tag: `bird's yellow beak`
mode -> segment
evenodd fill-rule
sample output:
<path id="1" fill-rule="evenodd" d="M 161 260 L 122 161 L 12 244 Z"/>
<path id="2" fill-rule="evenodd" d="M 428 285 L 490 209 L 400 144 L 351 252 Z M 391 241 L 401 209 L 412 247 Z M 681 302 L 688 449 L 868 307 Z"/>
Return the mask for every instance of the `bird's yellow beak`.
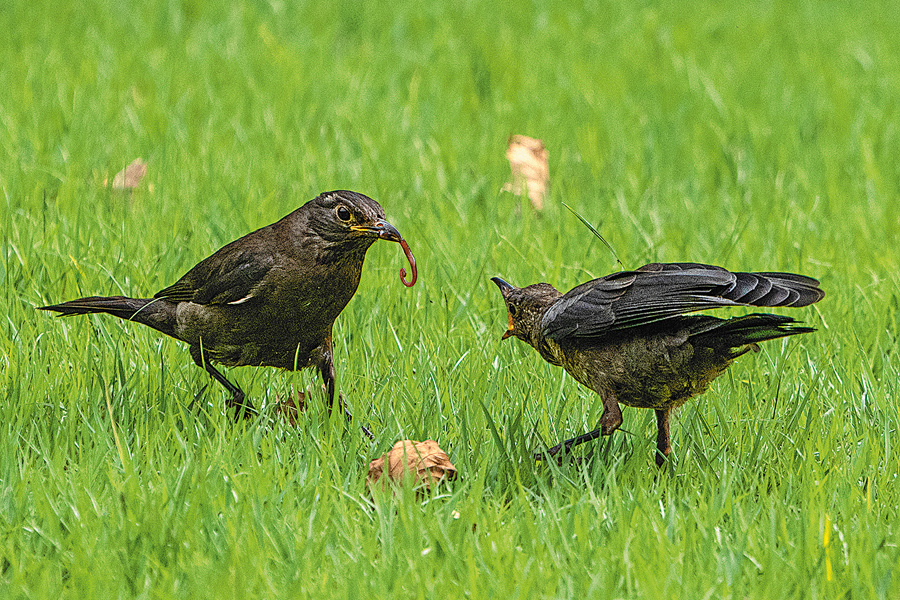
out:
<path id="1" fill-rule="evenodd" d="M 385 220 L 381 219 L 370 225 L 351 225 L 349 229 L 356 231 L 389 241 L 400 242 L 404 239 L 395 227 Z"/>

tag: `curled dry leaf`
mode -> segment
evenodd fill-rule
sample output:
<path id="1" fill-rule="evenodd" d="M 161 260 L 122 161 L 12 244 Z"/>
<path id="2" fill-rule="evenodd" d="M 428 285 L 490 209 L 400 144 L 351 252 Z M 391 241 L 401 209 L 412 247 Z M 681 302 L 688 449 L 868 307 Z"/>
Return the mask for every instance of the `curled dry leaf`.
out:
<path id="1" fill-rule="evenodd" d="M 522 135 L 512 135 L 509 139 L 506 155 L 510 163 L 513 181 L 502 188 L 517 195 L 527 192 L 533 207 L 541 211 L 548 186 L 549 178 L 548 153 L 541 140 Z"/>
<path id="2" fill-rule="evenodd" d="M 456 477 L 457 471 L 450 461 L 448 456 L 433 439 L 420 442 L 410 440 L 401 440 L 396 443 L 390 451 L 370 463 L 367 483 L 370 487 L 380 482 L 383 490 L 387 480 L 400 481 L 407 476 L 414 477 L 415 486 L 422 484 L 430 490 L 432 484 L 444 480 L 449 480 Z"/>
<path id="3" fill-rule="evenodd" d="M 305 392 L 301 391 L 296 391 L 296 401 L 294 398 L 294 393 L 293 386 L 291 386 L 291 391 L 283 402 L 276 393 L 276 401 L 275 414 L 280 417 L 285 419 L 291 427 L 296 427 L 299 414 L 305 409 L 305 405 L 309 390 Z"/>
<path id="4" fill-rule="evenodd" d="M 114 176 L 111 187 L 116 190 L 128 190 L 136 188 L 147 172 L 147 165 L 141 158 L 137 158 Z M 106 186 L 108 180 L 104 180 L 104 186 Z"/>

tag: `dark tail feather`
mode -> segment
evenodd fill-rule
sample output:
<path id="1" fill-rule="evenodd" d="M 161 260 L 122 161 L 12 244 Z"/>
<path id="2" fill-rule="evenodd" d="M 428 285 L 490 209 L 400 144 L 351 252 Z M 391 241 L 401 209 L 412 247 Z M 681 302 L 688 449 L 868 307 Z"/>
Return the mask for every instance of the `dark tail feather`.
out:
<path id="1" fill-rule="evenodd" d="M 120 296 L 106 297 L 95 297 L 82 298 L 54 305 L 42 306 L 37 309 L 58 312 L 62 316 L 68 316 L 81 314 L 102 313 L 110 314 L 125 320 L 130 320 L 149 326 L 170 336 L 177 337 L 174 332 L 174 305 L 167 301 L 159 299 L 139 299 Z"/>
<path id="2" fill-rule="evenodd" d="M 45 310 L 59 312 L 63 316 L 96 313 L 107 313 L 128 320 L 132 319 L 138 311 L 147 305 L 150 301 L 146 299 L 137 299 L 119 296 L 111 297 L 87 297 L 54 305 L 39 307 L 39 310 Z"/>
<path id="3" fill-rule="evenodd" d="M 699 345 L 716 348 L 731 348 L 740 349 L 735 353 L 735 357 L 747 350 L 743 349 L 759 342 L 816 331 L 814 328 L 795 325 L 799 323 L 790 317 L 768 314 L 751 314 L 746 316 L 712 322 L 707 322 L 703 329 L 691 335 L 691 340 Z"/>

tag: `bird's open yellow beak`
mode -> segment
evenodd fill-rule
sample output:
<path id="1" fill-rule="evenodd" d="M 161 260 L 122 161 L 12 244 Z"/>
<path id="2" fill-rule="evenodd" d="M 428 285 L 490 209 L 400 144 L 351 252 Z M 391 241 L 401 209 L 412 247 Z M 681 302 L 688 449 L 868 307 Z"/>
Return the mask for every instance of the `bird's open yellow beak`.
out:
<path id="1" fill-rule="evenodd" d="M 516 288 L 499 277 L 490 278 L 499 288 L 504 298 L 513 290 Z M 514 322 L 511 314 L 508 313 L 509 324 L 508 329 L 502 336 L 501 339 L 502 340 L 515 336 L 515 331 Z"/>
<path id="2" fill-rule="evenodd" d="M 506 339 L 515 335 L 515 330 L 512 315 L 508 315 L 509 321 L 508 330 L 504 332 L 501 338 L 501 341 Z"/>

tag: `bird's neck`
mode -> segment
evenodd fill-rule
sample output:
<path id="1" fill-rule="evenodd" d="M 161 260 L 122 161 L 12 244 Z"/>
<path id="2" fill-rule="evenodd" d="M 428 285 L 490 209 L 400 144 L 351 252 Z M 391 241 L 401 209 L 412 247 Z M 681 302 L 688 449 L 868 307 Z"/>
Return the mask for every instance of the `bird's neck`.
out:
<path id="1" fill-rule="evenodd" d="M 553 340 L 544 336 L 537 334 L 529 335 L 528 343 L 534 347 L 545 360 L 551 364 L 558 366 L 562 366 L 564 353 L 560 344 Z"/>
<path id="2" fill-rule="evenodd" d="M 527 342 L 540 353 L 543 358 L 550 363 L 556 365 L 561 365 L 563 353 L 559 344 L 554 341 L 543 336 L 540 330 L 544 315 L 556 299 L 552 301 L 548 300 L 544 305 L 538 309 L 538 313 L 533 320 L 531 325 L 527 330 Z"/>
<path id="3" fill-rule="evenodd" d="M 371 244 L 361 246 L 357 240 L 356 243 L 342 242 L 333 242 L 328 244 L 319 250 L 317 258 L 318 263 L 324 265 L 332 265 L 344 263 L 348 266 L 354 265 L 356 271 L 360 271 L 367 251 Z"/>

